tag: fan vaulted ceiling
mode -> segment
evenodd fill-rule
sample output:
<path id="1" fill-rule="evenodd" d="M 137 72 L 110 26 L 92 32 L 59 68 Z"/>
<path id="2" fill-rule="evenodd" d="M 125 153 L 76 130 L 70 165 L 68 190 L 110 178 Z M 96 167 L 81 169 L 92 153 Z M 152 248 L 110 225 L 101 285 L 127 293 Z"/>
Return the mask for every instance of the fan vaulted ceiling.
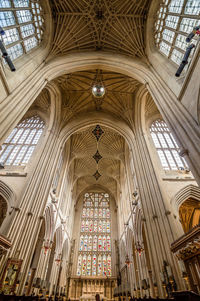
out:
<path id="1" fill-rule="evenodd" d="M 125 142 L 124 138 L 115 132 L 105 127 L 100 125 L 103 132 L 98 142 L 95 136 L 92 131 L 94 130 L 95 126 L 90 127 L 73 135 L 71 138 L 71 159 L 73 160 L 74 182 L 76 183 L 77 193 L 78 194 L 86 188 L 90 186 L 100 185 L 110 190 L 113 194 L 117 194 L 117 186 L 119 189 L 120 181 L 120 170 L 121 166 L 124 162 L 124 152 Z M 98 164 L 93 157 L 97 150 L 97 149 L 102 157 L 99 161 Z M 101 176 L 97 180 L 94 176 L 97 169 Z"/>
<path id="2" fill-rule="evenodd" d="M 63 75 L 54 80 L 54 82 L 60 90 L 62 97 L 62 126 L 64 127 L 66 123 L 82 114 L 86 115 L 90 112 L 99 111 L 115 116 L 117 120 L 122 120 L 132 127 L 134 122 L 133 117 L 135 96 L 137 91 L 141 85 L 138 81 L 128 76 L 105 70 L 98 69 L 94 70 L 80 71 Z M 70 151 L 71 157 L 71 168 L 74 175 L 75 190 L 77 195 L 85 189 L 94 185 L 99 185 L 108 189 L 115 195 L 120 187 L 120 178 L 124 163 L 124 154 L 125 142 L 124 138 L 115 132 L 99 124 L 104 132 L 98 142 L 92 131 L 94 130 L 95 126 L 90 127 L 86 130 L 78 132 L 71 137 L 71 147 Z M 98 75 L 98 79 L 105 86 L 105 96 L 102 98 L 95 98 L 92 93 L 92 87 L 95 83 Z M 102 157 L 97 164 L 93 157 L 97 150 Z M 97 179 L 93 176 L 97 171 L 101 176 Z"/>
<path id="3" fill-rule="evenodd" d="M 52 0 L 51 3 L 55 29 L 51 52 L 56 55 L 60 55 L 80 51 L 94 51 L 99 50 L 115 52 L 135 57 L 145 57 L 145 50 L 144 35 L 146 18 L 150 2 L 150 0 L 70 0 Z"/>
<path id="4" fill-rule="evenodd" d="M 64 124 L 72 118 L 83 112 L 85 113 L 90 111 L 99 110 L 115 115 L 118 119 L 122 119 L 130 125 L 133 123 L 133 111 L 134 97 L 136 90 L 142 85 L 137 80 L 122 74 L 101 70 L 88 70 L 65 75 L 58 78 L 55 81 L 62 93 L 62 118 Z M 91 89 L 97 72 L 100 74 L 101 78 L 106 90 L 105 97 L 102 99 L 98 100 L 93 97 Z"/>

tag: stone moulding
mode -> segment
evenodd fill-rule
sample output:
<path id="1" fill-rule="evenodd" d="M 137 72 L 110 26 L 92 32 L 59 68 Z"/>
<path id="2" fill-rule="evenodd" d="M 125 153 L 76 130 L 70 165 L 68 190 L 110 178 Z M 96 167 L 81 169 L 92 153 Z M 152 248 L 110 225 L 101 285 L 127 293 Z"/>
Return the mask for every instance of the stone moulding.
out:
<path id="1" fill-rule="evenodd" d="M 3 235 L 1 233 L 0 235 L 0 248 L 2 248 L 8 250 L 11 246 L 11 241 Z"/>

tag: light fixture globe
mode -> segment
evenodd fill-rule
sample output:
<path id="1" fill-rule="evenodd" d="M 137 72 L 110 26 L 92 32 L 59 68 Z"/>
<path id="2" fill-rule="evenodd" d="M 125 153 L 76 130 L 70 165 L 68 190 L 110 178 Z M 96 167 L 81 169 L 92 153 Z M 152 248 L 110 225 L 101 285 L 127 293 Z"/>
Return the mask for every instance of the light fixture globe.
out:
<path id="1" fill-rule="evenodd" d="M 98 84 L 94 84 L 92 87 L 92 93 L 94 97 L 98 98 L 102 98 L 105 94 L 105 89 L 103 85 L 104 84 L 99 83 Z"/>

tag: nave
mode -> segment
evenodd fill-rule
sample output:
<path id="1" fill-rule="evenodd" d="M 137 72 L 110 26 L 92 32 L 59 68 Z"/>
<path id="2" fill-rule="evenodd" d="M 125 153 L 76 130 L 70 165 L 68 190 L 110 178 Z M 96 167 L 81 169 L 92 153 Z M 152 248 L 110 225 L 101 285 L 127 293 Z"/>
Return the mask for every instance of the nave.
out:
<path id="1" fill-rule="evenodd" d="M 198 300 L 200 292 L 200 83 L 199 77 L 200 55 L 200 0 L 92 0 L 0 0 L 0 114 L 0 300 L 46 300 L 94 301 L 171 300 Z"/>

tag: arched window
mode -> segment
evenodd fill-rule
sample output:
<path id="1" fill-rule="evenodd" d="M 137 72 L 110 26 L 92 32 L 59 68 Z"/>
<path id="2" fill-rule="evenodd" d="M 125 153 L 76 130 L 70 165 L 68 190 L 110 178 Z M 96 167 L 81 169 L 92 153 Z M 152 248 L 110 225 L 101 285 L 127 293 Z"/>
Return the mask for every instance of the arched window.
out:
<path id="1" fill-rule="evenodd" d="M 183 169 L 187 168 L 187 165 L 184 159 L 179 156 L 179 148 L 168 127 L 166 123 L 162 120 L 156 120 L 156 121 L 152 123 L 150 130 L 151 135 L 162 165 L 164 170 L 176 170 Z"/>
<path id="2" fill-rule="evenodd" d="M 13 60 L 19 57 L 24 53 L 26 53 L 38 45 L 41 41 L 43 33 L 43 28 L 44 20 L 42 16 L 42 9 L 40 5 L 40 1 L 36 0 L 0 0 L 0 25 L 5 31 L 5 35 L 3 35 L 3 41 L 6 46 L 8 54 Z"/>
<path id="3" fill-rule="evenodd" d="M 81 221 L 81 231 L 79 247 L 77 269 L 77 276 L 111 276 L 111 235 L 110 226 L 111 222 L 110 207 L 109 195 L 106 193 L 86 193 L 84 200 Z"/>
<path id="4" fill-rule="evenodd" d="M 163 0 L 160 5 L 156 22 L 155 27 L 155 40 L 156 44 L 160 51 L 164 54 L 170 59 L 177 64 L 181 63 L 185 50 L 188 45 L 186 42 L 186 36 L 192 31 L 194 27 L 200 24 L 199 20 L 200 8 L 200 0 Z"/>
<path id="5" fill-rule="evenodd" d="M 27 164 L 36 146 L 43 131 L 44 127 L 44 122 L 37 116 L 33 116 L 35 117 L 28 118 L 24 120 L 20 123 L 13 130 L 2 146 L 2 149 L 0 153 L 0 160 L 1 164 L 8 165 L 23 165 Z"/>

